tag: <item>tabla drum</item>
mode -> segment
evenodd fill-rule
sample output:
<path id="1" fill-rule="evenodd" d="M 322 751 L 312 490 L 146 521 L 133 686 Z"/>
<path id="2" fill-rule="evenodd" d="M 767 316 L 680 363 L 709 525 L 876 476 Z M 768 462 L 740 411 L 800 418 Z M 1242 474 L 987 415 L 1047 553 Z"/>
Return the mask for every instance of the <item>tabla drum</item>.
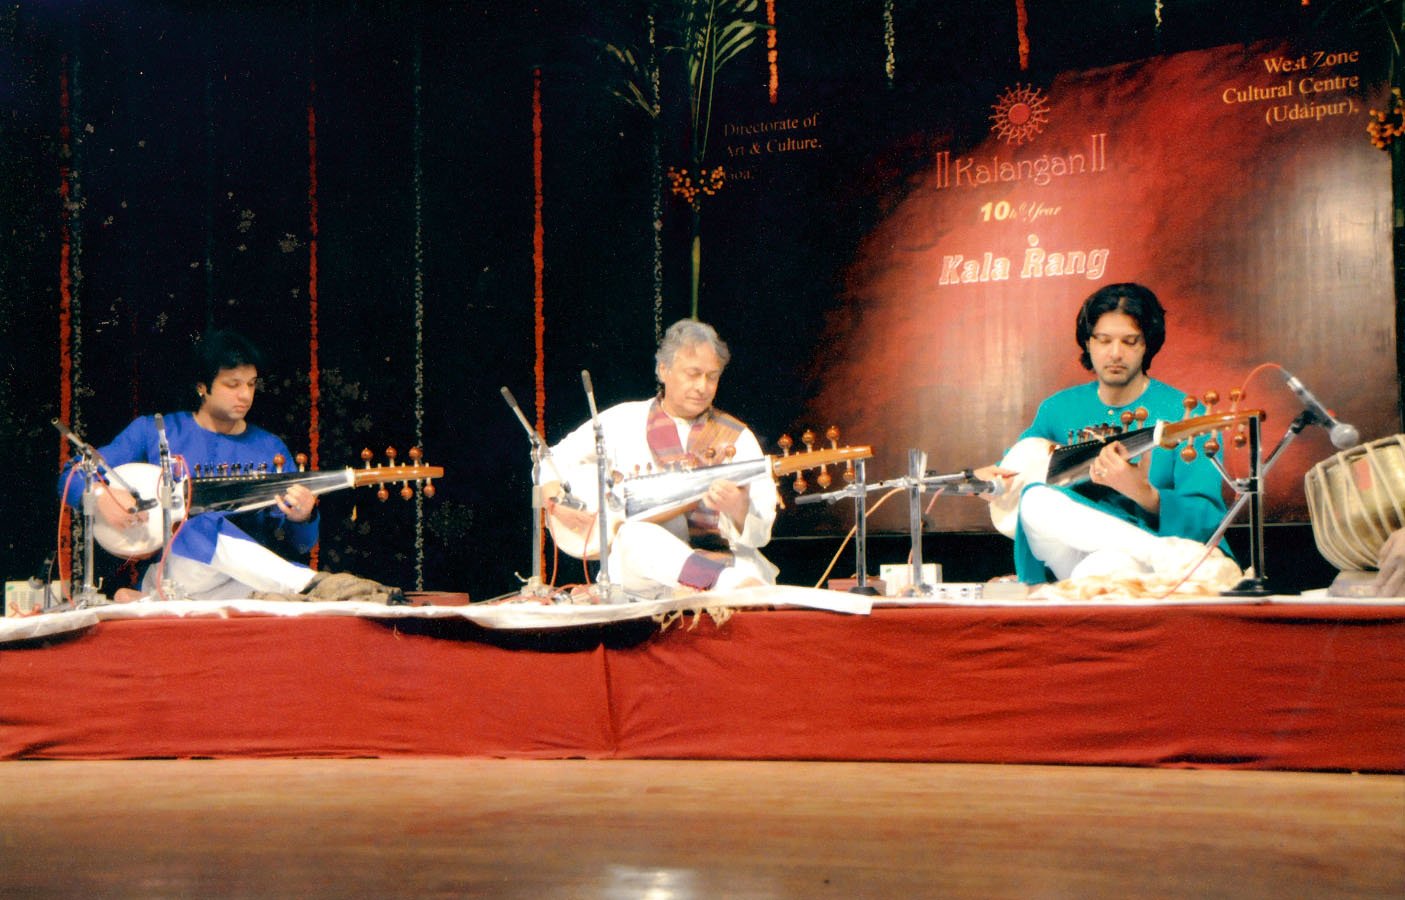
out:
<path id="1" fill-rule="evenodd" d="M 1371 442 L 1337 453 L 1314 466 L 1305 474 L 1305 491 L 1314 536 L 1318 549 L 1327 560 L 1342 570 L 1378 569 L 1380 549 L 1391 533 L 1405 525 L 1405 435 L 1397 435 Z"/>

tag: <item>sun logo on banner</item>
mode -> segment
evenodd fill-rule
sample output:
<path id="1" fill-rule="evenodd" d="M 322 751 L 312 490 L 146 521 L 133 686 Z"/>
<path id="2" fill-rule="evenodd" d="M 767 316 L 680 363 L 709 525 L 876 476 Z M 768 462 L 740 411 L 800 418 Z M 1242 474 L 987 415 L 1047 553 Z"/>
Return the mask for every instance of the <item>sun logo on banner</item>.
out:
<path id="1" fill-rule="evenodd" d="M 1029 85 L 1016 85 L 1003 92 L 992 107 L 991 121 L 993 134 L 1007 143 L 1018 146 L 1034 139 L 1048 122 L 1049 104 L 1040 89 Z"/>

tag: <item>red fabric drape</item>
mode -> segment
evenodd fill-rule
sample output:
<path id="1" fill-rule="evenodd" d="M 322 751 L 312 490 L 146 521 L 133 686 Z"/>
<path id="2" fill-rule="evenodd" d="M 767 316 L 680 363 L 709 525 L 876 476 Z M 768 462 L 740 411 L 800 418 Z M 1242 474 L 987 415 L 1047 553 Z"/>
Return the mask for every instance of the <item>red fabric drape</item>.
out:
<path id="1" fill-rule="evenodd" d="M 1405 607 L 1247 606 L 879 609 L 866 618 L 797 611 L 742 611 L 718 629 L 709 622 L 640 639 L 647 630 L 562 633 L 493 634 L 461 621 L 382 622 L 353 618 L 256 618 L 113 621 L 46 647 L 0 647 L 0 758 L 121 758 L 155 756 L 461 756 L 888 760 L 1126 765 L 1405 772 Z"/>

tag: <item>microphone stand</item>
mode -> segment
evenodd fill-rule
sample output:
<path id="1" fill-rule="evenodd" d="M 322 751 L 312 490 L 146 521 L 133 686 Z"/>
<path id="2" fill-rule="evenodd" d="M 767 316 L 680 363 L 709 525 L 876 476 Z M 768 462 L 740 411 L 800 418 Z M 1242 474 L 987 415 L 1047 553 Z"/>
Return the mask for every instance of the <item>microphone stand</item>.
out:
<path id="1" fill-rule="evenodd" d="M 797 496 L 794 501 L 798 505 L 822 502 L 831 502 L 852 497 L 855 505 L 855 584 L 848 592 L 872 596 L 878 593 L 877 589 L 868 583 L 868 578 L 866 557 L 867 553 L 867 494 L 870 489 L 866 482 L 866 460 L 860 459 L 854 462 L 854 480 L 842 488 L 828 493 Z"/>
<path id="2" fill-rule="evenodd" d="M 162 415 L 158 413 L 154 417 L 158 438 L 158 453 L 160 473 L 157 500 L 162 512 L 162 533 L 163 541 L 158 573 L 162 576 L 156 580 L 156 593 L 162 600 L 185 600 L 189 597 L 176 579 L 165 579 L 165 564 L 169 559 L 174 530 L 174 518 L 175 488 L 172 461 Z"/>
<path id="3" fill-rule="evenodd" d="M 923 579 L 921 496 L 924 490 L 921 480 L 926 468 L 926 453 L 914 448 L 909 448 L 908 496 L 909 508 L 909 522 L 911 549 L 910 553 L 912 573 L 908 593 L 913 596 L 927 596 L 933 593 L 933 586 L 926 584 Z"/>
<path id="4" fill-rule="evenodd" d="M 137 504 L 127 512 L 135 513 L 155 506 L 155 501 L 143 501 L 140 497 L 103 458 L 96 448 L 84 441 L 57 418 L 50 421 L 61 434 L 73 444 L 80 453 L 80 459 L 77 465 L 84 480 L 82 511 L 84 523 L 83 570 L 83 585 L 73 599 L 72 608 L 78 609 L 110 603 L 109 599 L 100 592 L 101 584 L 95 581 L 95 551 L 94 526 L 98 511 L 99 488 L 102 483 L 100 476 L 106 476 L 108 481 L 127 491 Z M 55 609 L 67 608 L 69 604 L 58 604 Z"/>
<path id="5" fill-rule="evenodd" d="M 532 575 L 524 580 L 520 574 L 514 573 L 523 583 L 521 595 L 539 597 L 549 594 L 543 583 L 542 574 L 544 567 L 543 529 L 544 525 L 543 499 L 541 493 L 541 478 L 543 462 L 550 456 L 549 449 L 537 431 L 529 422 L 507 387 L 503 385 L 501 392 L 505 400 L 527 433 L 529 440 L 532 465 Z"/>
<path id="6" fill-rule="evenodd" d="M 910 472 L 908 476 L 871 485 L 866 484 L 862 460 L 856 461 L 856 481 L 839 490 L 823 494 L 799 496 L 794 500 L 797 505 L 854 497 L 856 505 L 856 562 L 858 566 L 855 586 L 850 592 L 876 594 L 877 590 L 867 585 L 866 564 L 866 494 L 872 491 L 899 488 L 909 492 L 909 515 L 914 577 L 908 595 L 932 595 L 935 587 L 921 583 L 922 566 L 920 497 L 922 493 L 932 489 L 949 492 L 954 495 L 992 493 L 996 489 L 994 483 L 975 478 L 971 471 L 945 475 L 924 473 L 926 454 L 911 448 L 909 454 Z"/>
<path id="7" fill-rule="evenodd" d="M 619 591 L 611 582 L 608 574 L 609 526 L 607 496 L 608 480 L 606 452 L 604 441 L 603 427 L 599 419 L 590 376 L 587 370 L 582 370 L 581 375 L 591 414 L 595 441 L 598 495 L 597 522 L 599 530 L 599 568 L 595 584 L 603 602 L 614 602 L 617 598 Z"/>
<path id="8" fill-rule="evenodd" d="M 1266 461 L 1261 459 L 1261 425 L 1258 416 L 1251 417 L 1248 422 L 1250 471 L 1246 478 L 1236 479 L 1231 477 L 1218 458 L 1210 458 L 1223 478 L 1238 495 L 1219 526 L 1207 542 L 1207 546 L 1217 547 L 1228 527 L 1247 503 L 1250 508 L 1250 566 L 1254 573 L 1253 577 L 1245 578 L 1232 589 L 1222 592 L 1224 596 L 1256 597 L 1270 595 L 1264 568 L 1263 538 L 1264 534 L 1263 483 L 1268 472 L 1290 443 L 1310 424 L 1317 420 L 1312 411 L 1304 410 L 1295 418 Z"/>

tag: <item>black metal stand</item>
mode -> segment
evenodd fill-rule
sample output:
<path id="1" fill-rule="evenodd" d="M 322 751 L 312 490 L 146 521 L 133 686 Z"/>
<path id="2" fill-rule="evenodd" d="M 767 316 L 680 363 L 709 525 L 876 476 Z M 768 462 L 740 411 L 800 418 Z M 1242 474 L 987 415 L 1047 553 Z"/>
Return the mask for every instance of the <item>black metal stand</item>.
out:
<path id="1" fill-rule="evenodd" d="M 866 484 L 866 460 L 860 459 L 854 463 L 855 478 L 853 484 L 862 488 L 852 491 L 855 504 L 855 524 L 856 584 L 849 591 L 853 593 L 870 596 L 875 596 L 880 592 L 868 582 L 866 554 L 867 554 L 867 506 L 866 499 L 868 490 L 862 489 Z"/>
<path id="2" fill-rule="evenodd" d="M 925 474 L 926 454 L 916 449 L 909 449 L 909 475 L 870 486 L 866 482 L 864 460 L 855 462 L 855 481 L 844 488 L 823 494 L 801 496 L 795 500 L 797 505 L 821 502 L 833 502 L 852 497 L 855 503 L 856 586 L 849 592 L 876 595 L 878 590 L 867 584 L 866 562 L 867 494 L 875 490 L 902 489 L 908 491 L 912 570 L 912 584 L 905 591 L 910 596 L 929 596 L 935 593 L 935 586 L 923 583 L 921 495 L 928 490 L 948 491 L 954 495 L 990 493 L 996 489 L 993 483 L 975 478 L 971 471 L 944 475 Z"/>
<path id="3" fill-rule="evenodd" d="M 1254 575 L 1245 578 L 1233 588 L 1223 592 L 1222 596 L 1249 597 L 1262 597 L 1270 595 L 1264 555 L 1264 513 L 1262 495 L 1267 474 L 1289 444 L 1315 419 L 1310 411 L 1304 411 L 1295 418 L 1266 461 L 1262 460 L 1261 423 L 1257 416 L 1250 418 L 1248 423 L 1250 468 L 1248 476 L 1243 479 L 1231 479 L 1219 461 L 1215 461 L 1222 475 L 1238 495 L 1215 532 L 1207 542 L 1207 546 L 1217 546 L 1229 526 L 1246 504 L 1249 506 L 1250 526 L 1250 566 Z"/>
<path id="4" fill-rule="evenodd" d="M 831 503 L 850 498 L 855 501 L 855 561 L 856 569 L 855 584 L 848 592 L 876 597 L 878 589 L 868 583 L 867 562 L 867 493 L 871 489 L 866 483 L 866 461 L 861 459 L 854 462 L 854 480 L 843 488 L 822 494 L 809 494 L 800 496 L 795 499 L 797 506 L 823 502 Z"/>

